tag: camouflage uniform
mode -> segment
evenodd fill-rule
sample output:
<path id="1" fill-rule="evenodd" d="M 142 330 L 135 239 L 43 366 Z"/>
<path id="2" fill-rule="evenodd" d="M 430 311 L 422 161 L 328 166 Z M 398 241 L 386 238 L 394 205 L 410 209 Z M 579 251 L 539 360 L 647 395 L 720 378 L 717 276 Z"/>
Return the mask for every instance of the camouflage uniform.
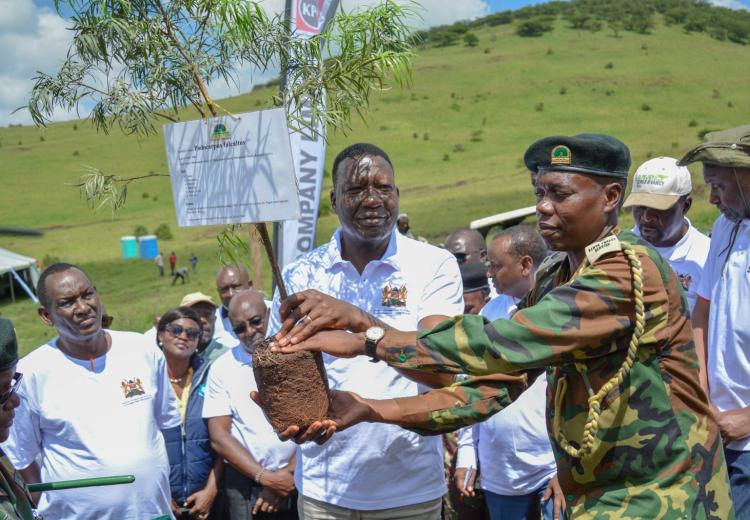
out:
<path id="1" fill-rule="evenodd" d="M 557 462 L 559 479 L 573 518 L 693 518 L 734 519 L 720 435 L 698 380 L 698 362 L 694 348 L 686 299 L 666 261 L 652 248 L 632 234 L 615 229 L 591 249 L 592 254 L 571 277 L 565 257 L 539 272 L 535 287 L 512 319 L 487 323 L 481 316 L 458 316 L 418 335 L 418 345 L 387 349 L 387 363 L 397 367 L 455 373 L 469 373 L 476 376 L 449 388 L 435 390 L 419 397 L 398 399 L 404 419 L 402 425 L 422 432 L 445 432 L 483 419 L 507 406 L 537 372 L 548 367 L 548 425 Z M 560 445 L 566 438 L 574 449 L 580 446 L 585 423 L 590 421 L 589 398 L 616 374 L 626 358 L 635 323 L 633 273 L 620 243 L 628 243 L 641 263 L 645 322 L 632 367 L 602 400 L 590 453 L 580 457 L 573 456 Z M 596 253 L 598 245 L 615 243 L 615 248 Z"/>
<path id="2" fill-rule="evenodd" d="M 34 520 L 31 503 L 31 499 L 24 482 L 22 478 L 11 464 L 4 452 L 0 448 L 0 520 Z"/>

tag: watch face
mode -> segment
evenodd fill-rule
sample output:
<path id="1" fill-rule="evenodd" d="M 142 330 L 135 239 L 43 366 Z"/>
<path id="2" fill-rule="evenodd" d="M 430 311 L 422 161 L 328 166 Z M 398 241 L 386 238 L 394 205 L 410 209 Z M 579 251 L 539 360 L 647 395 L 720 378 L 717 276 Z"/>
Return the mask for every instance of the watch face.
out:
<path id="1" fill-rule="evenodd" d="M 384 334 L 384 330 L 380 327 L 375 326 L 368 328 L 365 334 L 366 339 L 373 341 L 376 341 L 382 338 Z"/>

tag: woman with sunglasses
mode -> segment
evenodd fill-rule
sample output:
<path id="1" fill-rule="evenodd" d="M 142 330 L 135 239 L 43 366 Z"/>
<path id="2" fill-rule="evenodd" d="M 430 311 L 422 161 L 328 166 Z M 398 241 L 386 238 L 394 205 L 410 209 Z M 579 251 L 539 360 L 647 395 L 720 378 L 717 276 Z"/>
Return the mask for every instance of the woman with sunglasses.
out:
<path id="1" fill-rule="evenodd" d="M 157 344 L 164 354 L 171 386 L 179 402 L 182 421 L 181 436 L 177 439 L 165 432 L 165 440 L 170 463 L 170 479 L 173 510 L 178 520 L 197 519 L 203 520 L 208 518 L 217 494 L 221 468 L 221 461 L 211 448 L 206 421 L 202 417 L 205 381 L 210 364 L 195 353 L 201 332 L 200 318 L 194 310 L 188 307 L 178 307 L 167 312 L 162 316 L 157 327 Z"/>

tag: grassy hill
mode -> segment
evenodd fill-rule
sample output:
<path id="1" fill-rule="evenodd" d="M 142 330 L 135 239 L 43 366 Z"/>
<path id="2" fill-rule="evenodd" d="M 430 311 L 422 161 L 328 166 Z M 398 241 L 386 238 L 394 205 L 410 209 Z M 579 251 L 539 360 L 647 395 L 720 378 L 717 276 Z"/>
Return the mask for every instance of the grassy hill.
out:
<path id="1" fill-rule="evenodd" d="M 516 23 L 472 30 L 480 40 L 475 47 L 418 48 L 412 90 L 387 90 L 374 98 L 366 122 L 355 121 L 350 134 L 329 136 L 328 170 L 337 151 L 351 142 L 370 141 L 384 148 L 392 157 L 401 191 L 401 210 L 410 214 L 414 231 L 438 243 L 449 231 L 479 217 L 534 203 L 521 157 L 529 143 L 544 135 L 598 132 L 615 134 L 632 148 L 634 167 L 651 156 L 678 156 L 699 140 L 699 132 L 747 123 L 750 48 L 657 22 L 650 34 L 591 32 L 570 29 L 568 22 L 557 19 L 554 30 L 534 39 L 516 36 Z M 168 178 L 156 177 L 131 185 L 126 208 L 116 215 L 91 213 L 70 183 L 75 183 L 87 164 L 124 176 L 167 172 L 162 135 L 140 140 L 118 134 L 100 135 L 85 121 L 57 123 L 47 128 L 19 127 L 0 129 L 0 177 L 3 181 L 0 225 L 38 227 L 46 231 L 42 238 L 0 237 L 0 246 L 47 261 L 58 259 L 81 264 L 93 276 L 116 328 L 145 330 L 153 316 L 176 304 L 185 292 L 199 290 L 214 295 L 213 278 L 218 264 L 216 238 L 219 228 L 177 228 Z M 168 278 L 159 279 L 152 263 L 120 260 L 119 239 L 141 225 L 150 231 L 163 222 L 170 226 L 176 238 L 159 245 L 167 254 L 174 249 L 184 266 L 192 251 L 199 257 L 198 273 L 185 286 L 170 287 Z M 0 314 L 15 320 L 23 351 L 30 350 L 52 335 L 38 320 L 33 303 L 0 301 Z M 690 218 L 705 231 L 719 213 L 708 205 L 699 169 L 694 170 L 695 200 Z M 268 106 L 274 87 L 222 101 L 223 106 L 238 113 Z M 319 224 L 318 242 L 326 241 L 338 222 L 326 203 Z M 326 178 L 325 201 L 331 177 Z"/>

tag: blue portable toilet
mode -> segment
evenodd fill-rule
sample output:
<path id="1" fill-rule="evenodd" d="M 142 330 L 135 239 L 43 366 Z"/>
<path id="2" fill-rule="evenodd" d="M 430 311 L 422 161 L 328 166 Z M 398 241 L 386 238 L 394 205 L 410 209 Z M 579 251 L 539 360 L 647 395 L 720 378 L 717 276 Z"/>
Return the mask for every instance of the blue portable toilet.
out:
<path id="1" fill-rule="evenodd" d="M 145 235 L 138 238 L 138 242 L 140 254 L 140 258 L 148 260 L 154 259 L 158 254 L 158 243 L 156 235 Z"/>
<path id="2" fill-rule="evenodd" d="M 137 246 L 136 237 L 132 236 L 122 236 L 121 239 L 121 250 L 122 258 L 126 259 L 131 258 L 138 258 L 138 250 Z"/>

